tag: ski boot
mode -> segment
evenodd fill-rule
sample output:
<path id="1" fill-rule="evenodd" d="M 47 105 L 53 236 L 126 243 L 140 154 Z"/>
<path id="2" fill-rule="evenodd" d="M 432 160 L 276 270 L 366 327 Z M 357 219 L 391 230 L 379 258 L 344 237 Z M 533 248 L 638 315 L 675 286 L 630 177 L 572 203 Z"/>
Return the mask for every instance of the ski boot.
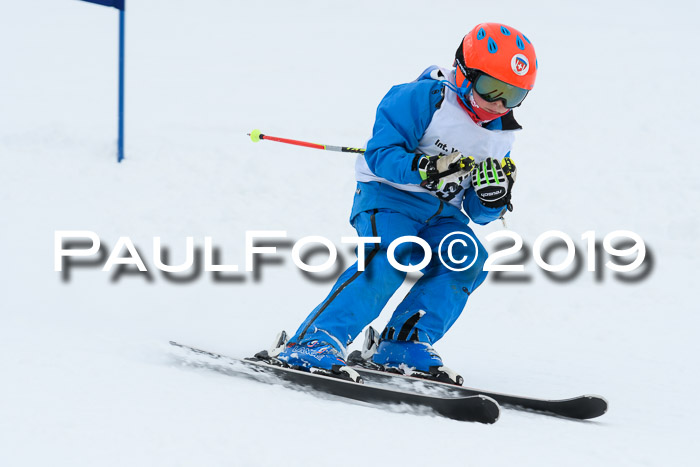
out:
<path id="1" fill-rule="evenodd" d="M 287 342 L 286 332 L 282 331 L 278 336 L 271 350 L 258 353 L 255 357 L 273 364 L 324 375 L 361 383 L 362 379 L 358 373 L 347 365 L 344 356 L 344 350 L 338 343 L 336 339 L 321 329 L 314 332 L 307 334 L 301 342 Z"/>
<path id="2" fill-rule="evenodd" d="M 355 351 L 348 358 L 349 362 L 366 368 L 379 370 L 458 385 L 463 385 L 464 378 L 444 365 L 440 356 L 430 344 L 425 342 L 397 340 L 383 338 L 370 326 L 366 332 L 365 340 L 362 351 Z"/>

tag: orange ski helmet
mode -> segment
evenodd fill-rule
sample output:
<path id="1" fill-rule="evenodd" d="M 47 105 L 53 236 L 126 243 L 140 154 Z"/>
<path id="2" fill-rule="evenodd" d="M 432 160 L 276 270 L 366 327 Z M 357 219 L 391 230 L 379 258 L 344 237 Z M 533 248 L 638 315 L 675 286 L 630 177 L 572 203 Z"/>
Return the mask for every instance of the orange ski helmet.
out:
<path id="1" fill-rule="evenodd" d="M 469 70 L 478 70 L 508 84 L 530 91 L 534 86 L 537 70 L 537 60 L 533 45 L 526 36 L 514 28 L 500 23 L 483 23 L 478 25 L 465 36 L 459 46 L 456 53 L 456 85 L 460 88 L 466 79 L 472 81 L 472 74 Z"/>

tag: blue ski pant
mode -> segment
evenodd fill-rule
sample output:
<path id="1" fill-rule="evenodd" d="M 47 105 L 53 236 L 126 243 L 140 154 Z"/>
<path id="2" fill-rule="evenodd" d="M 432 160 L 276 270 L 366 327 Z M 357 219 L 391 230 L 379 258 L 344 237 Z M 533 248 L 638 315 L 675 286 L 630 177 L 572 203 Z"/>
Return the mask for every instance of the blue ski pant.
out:
<path id="1" fill-rule="evenodd" d="M 395 269 L 388 261 L 387 250 L 392 241 L 403 236 L 417 236 L 426 241 L 432 250 L 432 260 L 422 270 L 423 275 L 413 286 L 394 312 L 386 328 L 388 338 L 400 340 L 418 340 L 433 344 L 446 333 L 463 311 L 469 295 L 487 278 L 483 266 L 488 254 L 471 229 L 464 223 L 452 217 L 437 217 L 422 223 L 401 213 L 385 209 L 360 212 L 352 221 L 360 237 L 381 237 L 381 243 L 365 245 L 365 270 L 359 272 L 357 261 L 341 275 L 326 298 L 311 312 L 292 338 L 291 342 L 303 342 L 305 337 L 322 330 L 330 334 L 347 347 L 363 329 L 377 317 L 404 280 L 406 273 Z M 418 264 L 424 257 L 423 247 L 407 241 L 395 249 L 394 256 L 400 264 Z M 453 244 L 451 251 L 454 262 L 450 261 L 448 246 L 452 236 L 442 244 L 442 261 L 438 256 L 438 248 L 444 237 L 454 232 L 468 233 L 473 240 Z M 455 271 L 445 266 L 443 261 L 455 268 L 462 268 L 473 262 L 467 270 Z"/>

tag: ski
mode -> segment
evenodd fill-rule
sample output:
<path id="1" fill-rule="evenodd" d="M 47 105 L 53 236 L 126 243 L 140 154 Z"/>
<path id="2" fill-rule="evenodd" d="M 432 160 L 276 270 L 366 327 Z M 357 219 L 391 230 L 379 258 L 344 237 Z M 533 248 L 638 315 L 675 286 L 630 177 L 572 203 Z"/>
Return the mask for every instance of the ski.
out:
<path id="1" fill-rule="evenodd" d="M 411 391 L 426 389 L 440 392 L 444 396 L 465 396 L 482 395 L 490 397 L 505 407 L 580 420 L 596 418 L 606 413 L 608 408 L 608 403 L 606 399 L 597 395 L 584 395 L 567 399 L 541 399 L 481 390 L 427 379 L 408 376 L 383 370 L 368 368 L 364 366 L 362 360 L 352 354 L 348 360 L 348 364 L 360 374 L 364 380 L 370 383 L 389 384 Z"/>
<path id="2" fill-rule="evenodd" d="M 413 391 L 383 386 L 379 378 L 370 377 L 367 383 L 355 382 L 335 377 L 274 365 L 255 357 L 242 359 L 227 356 L 207 351 L 170 341 L 171 345 L 185 352 L 180 361 L 189 366 L 209 369 L 233 376 L 240 376 L 266 383 L 279 383 L 292 388 L 310 388 L 317 392 L 366 403 L 377 407 L 402 405 L 422 409 L 427 408 L 444 417 L 461 421 L 478 422 L 488 424 L 494 423 L 499 419 L 500 409 L 498 403 L 488 396 L 478 394 L 438 393 L 428 390 L 420 393 L 420 387 Z"/>

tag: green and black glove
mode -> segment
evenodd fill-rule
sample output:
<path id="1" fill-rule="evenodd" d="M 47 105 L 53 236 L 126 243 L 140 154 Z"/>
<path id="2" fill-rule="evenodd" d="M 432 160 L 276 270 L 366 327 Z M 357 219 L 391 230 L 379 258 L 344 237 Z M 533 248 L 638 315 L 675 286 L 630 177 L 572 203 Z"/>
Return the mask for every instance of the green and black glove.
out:
<path id="1" fill-rule="evenodd" d="M 498 159 L 488 158 L 476 165 L 472 173 L 472 185 L 482 204 L 487 207 L 496 208 L 506 206 L 509 211 L 512 211 L 511 196 L 511 190 L 516 178 L 517 170 L 515 164 L 511 158 L 505 157 L 499 165 Z"/>

